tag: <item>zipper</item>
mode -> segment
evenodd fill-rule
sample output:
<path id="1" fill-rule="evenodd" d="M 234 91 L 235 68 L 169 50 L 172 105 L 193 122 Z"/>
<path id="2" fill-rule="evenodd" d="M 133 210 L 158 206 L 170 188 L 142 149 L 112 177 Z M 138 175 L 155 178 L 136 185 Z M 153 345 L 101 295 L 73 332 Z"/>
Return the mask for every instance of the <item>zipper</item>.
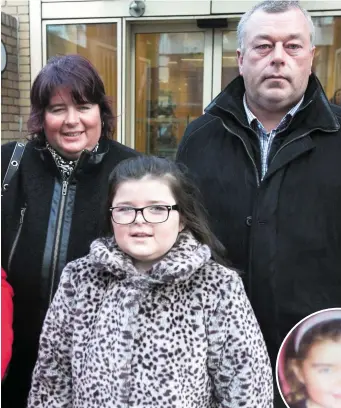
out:
<path id="1" fill-rule="evenodd" d="M 254 170 L 256 179 L 257 187 L 261 186 L 260 185 L 260 181 L 257 167 L 253 157 L 251 155 L 248 150 L 245 142 L 238 134 L 234 132 L 225 125 L 224 121 L 220 118 L 224 127 L 227 131 L 231 133 L 237 137 L 241 140 L 250 159 L 253 165 Z"/>
<path id="2" fill-rule="evenodd" d="M 25 213 L 27 206 L 26 208 L 26 203 L 25 206 L 21 208 L 20 215 L 19 224 L 17 232 L 10 251 L 8 265 L 8 273 L 10 272 L 10 268 L 13 256 L 17 246 L 21 232 L 22 227 Z"/>
<path id="3" fill-rule="evenodd" d="M 58 258 L 60 242 L 62 231 L 62 224 L 68 188 L 69 181 L 63 180 L 62 185 L 61 202 L 60 202 L 58 219 L 57 222 L 54 248 L 52 262 L 52 275 L 50 292 L 49 299 L 49 306 L 52 301 L 54 284 Z"/>
<path id="4" fill-rule="evenodd" d="M 57 263 L 59 255 L 60 243 L 62 232 L 62 227 L 64 215 L 66 201 L 69 185 L 77 169 L 81 164 L 86 156 L 83 151 L 76 164 L 73 170 L 67 180 L 63 179 L 62 183 L 61 196 L 61 200 L 59 206 L 59 212 L 58 216 L 57 223 L 55 238 L 55 243 L 52 257 L 51 270 L 51 284 L 49 298 L 49 305 L 51 304 L 53 296 L 53 290 L 55 282 L 55 278 L 57 266 Z"/>

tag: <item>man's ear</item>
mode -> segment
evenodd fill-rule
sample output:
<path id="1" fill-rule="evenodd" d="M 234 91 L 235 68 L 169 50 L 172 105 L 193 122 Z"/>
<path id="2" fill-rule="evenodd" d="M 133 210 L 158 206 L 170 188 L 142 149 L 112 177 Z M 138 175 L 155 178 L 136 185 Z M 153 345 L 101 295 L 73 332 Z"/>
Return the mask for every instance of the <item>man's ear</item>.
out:
<path id="1" fill-rule="evenodd" d="M 311 53 L 311 69 L 310 73 L 312 73 L 312 67 L 315 53 L 316 49 L 315 45 L 313 48 L 312 46 Z"/>
<path id="2" fill-rule="evenodd" d="M 237 56 L 239 71 L 240 75 L 243 75 L 242 67 L 243 65 L 243 55 L 241 49 L 238 48 L 237 51 Z"/>

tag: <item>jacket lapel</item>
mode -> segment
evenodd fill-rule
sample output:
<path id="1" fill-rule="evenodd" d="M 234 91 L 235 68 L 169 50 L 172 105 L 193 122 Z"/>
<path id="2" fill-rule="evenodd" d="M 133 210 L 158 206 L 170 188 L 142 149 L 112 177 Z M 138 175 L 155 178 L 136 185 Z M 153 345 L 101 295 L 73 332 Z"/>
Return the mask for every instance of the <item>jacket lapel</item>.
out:
<path id="1" fill-rule="evenodd" d="M 267 172 L 262 181 L 264 181 L 272 176 L 275 172 L 300 156 L 307 153 L 315 148 L 315 145 L 310 136 L 305 134 L 303 135 L 298 131 L 296 131 L 296 138 L 287 144 L 284 142 L 283 146 L 279 149 L 274 158 L 270 164 Z"/>

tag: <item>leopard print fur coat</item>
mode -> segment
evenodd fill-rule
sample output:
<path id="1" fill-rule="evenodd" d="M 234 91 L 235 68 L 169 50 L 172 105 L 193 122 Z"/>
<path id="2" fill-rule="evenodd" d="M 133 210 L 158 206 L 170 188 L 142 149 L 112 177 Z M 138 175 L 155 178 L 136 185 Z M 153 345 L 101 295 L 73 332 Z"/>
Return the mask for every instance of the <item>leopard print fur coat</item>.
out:
<path id="1" fill-rule="evenodd" d="M 41 336 L 39 354 L 34 372 L 28 404 L 28 408 L 124 408 L 128 407 L 197 408 L 271 408 L 273 404 L 271 368 L 262 335 L 238 274 L 212 261 L 209 247 L 198 243 L 189 232 L 182 232 L 171 251 L 147 273 L 142 274 L 135 269 L 130 258 L 119 250 L 112 238 L 104 238 L 93 241 L 89 255 L 68 264 L 63 271 L 59 287 L 46 317 Z"/>

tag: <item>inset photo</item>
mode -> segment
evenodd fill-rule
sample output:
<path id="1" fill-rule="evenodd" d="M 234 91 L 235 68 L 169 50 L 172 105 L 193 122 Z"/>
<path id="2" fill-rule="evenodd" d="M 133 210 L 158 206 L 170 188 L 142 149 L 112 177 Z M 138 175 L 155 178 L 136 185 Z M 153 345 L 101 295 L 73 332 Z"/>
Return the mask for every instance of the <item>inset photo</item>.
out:
<path id="1" fill-rule="evenodd" d="M 341 308 L 324 309 L 308 316 L 291 329 L 284 340 L 279 351 L 276 364 L 276 381 L 281 395 L 287 407 L 292 408 L 341 408 Z"/>

